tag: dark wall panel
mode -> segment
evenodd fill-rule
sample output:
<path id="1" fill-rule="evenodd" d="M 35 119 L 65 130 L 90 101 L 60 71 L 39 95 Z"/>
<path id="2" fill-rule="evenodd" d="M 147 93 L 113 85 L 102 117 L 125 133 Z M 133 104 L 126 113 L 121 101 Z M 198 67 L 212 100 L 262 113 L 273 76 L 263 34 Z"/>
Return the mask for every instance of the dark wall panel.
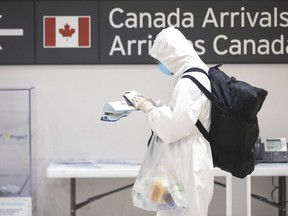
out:
<path id="1" fill-rule="evenodd" d="M 0 64 L 33 64 L 34 62 L 34 1 L 1 1 L 0 4 Z"/>

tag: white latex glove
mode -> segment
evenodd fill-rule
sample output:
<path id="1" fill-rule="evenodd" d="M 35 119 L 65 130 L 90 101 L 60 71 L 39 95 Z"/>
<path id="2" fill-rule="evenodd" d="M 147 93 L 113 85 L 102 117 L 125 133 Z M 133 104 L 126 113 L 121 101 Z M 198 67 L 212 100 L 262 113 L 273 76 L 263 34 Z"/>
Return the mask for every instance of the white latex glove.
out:
<path id="1" fill-rule="evenodd" d="M 135 108 L 139 109 L 146 113 L 148 113 L 153 109 L 156 107 L 154 102 L 152 100 L 141 95 L 137 96 L 136 96 L 131 99 L 131 102 Z"/>

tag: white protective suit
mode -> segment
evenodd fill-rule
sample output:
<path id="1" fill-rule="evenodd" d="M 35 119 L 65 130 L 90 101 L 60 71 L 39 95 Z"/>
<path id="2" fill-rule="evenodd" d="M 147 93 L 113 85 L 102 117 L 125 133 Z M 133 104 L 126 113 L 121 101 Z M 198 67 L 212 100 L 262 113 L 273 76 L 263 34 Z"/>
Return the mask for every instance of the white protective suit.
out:
<path id="1" fill-rule="evenodd" d="M 211 103 L 196 85 L 189 79 L 184 78 L 180 79 L 183 72 L 192 67 L 198 67 L 208 71 L 208 66 L 202 62 L 192 45 L 184 36 L 181 32 L 173 27 L 169 27 L 161 31 L 157 36 L 151 50 L 151 56 L 159 61 L 167 67 L 174 75 L 175 79 L 170 95 L 168 106 L 163 106 L 152 109 L 147 115 L 148 122 L 154 133 L 160 137 L 165 144 L 168 144 L 174 158 L 176 166 L 183 181 L 185 191 L 188 196 L 189 206 L 183 212 L 158 212 L 157 216 L 173 215 L 202 216 L 207 216 L 208 212 L 208 207 L 212 198 L 213 192 L 214 176 L 212 172 L 213 168 L 212 156 L 210 146 L 206 139 L 201 134 L 195 124 L 198 118 L 207 130 L 210 126 Z M 210 90 L 210 82 L 207 76 L 201 73 L 193 72 L 188 74 L 198 79 L 206 88 Z"/>

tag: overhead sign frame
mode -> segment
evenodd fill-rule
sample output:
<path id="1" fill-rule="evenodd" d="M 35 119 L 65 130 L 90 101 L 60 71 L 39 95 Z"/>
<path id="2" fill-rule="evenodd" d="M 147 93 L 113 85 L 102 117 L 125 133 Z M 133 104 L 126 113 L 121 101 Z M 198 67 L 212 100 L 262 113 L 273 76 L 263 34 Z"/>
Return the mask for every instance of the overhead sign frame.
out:
<path id="1" fill-rule="evenodd" d="M 191 43 L 201 58 L 207 63 L 288 63 L 288 2 L 284 0 L 253 0 L 249 1 L 231 0 L 182 0 L 178 1 L 166 0 L 145 1 L 137 0 L 113 0 L 90 0 L 86 1 L 76 0 L 66 0 L 58 1 L 52 0 L 0 1 L 0 64 L 147 64 L 154 63 L 149 53 L 156 35 L 164 28 L 173 25 L 181 31 Z M 48 16 L 60 23 L 49 30 L 45 29 L 45 20 Z M 87 17 L 85 27 L 77 21 L 81 17 Z M 55 41 L 54 45 L 46 45 L 48 36 Z M 81 45 L 80 40 L 85 40 L 85 45 Z"/>

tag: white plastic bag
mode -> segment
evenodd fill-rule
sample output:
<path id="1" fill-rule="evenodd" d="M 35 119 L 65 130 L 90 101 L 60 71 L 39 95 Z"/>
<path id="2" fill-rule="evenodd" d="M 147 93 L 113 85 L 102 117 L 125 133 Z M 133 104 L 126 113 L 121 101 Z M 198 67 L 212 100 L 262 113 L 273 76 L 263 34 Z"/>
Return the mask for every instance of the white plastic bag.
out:
<path id="1" fill-rule="evenodd" d="M 182 209 L 187 207 L 188 203 L 187 198 L 185 194 L 185 190 L 182 183 L 177 174 L 171 154 L 168 144 L 164 144 L 158 136 L 153 136 L 147 151 L 145 158 L 135 182 L 132 191 L 132 198 L 134 206 L 143 209 L 147 211 L 174 211 Z"/>

